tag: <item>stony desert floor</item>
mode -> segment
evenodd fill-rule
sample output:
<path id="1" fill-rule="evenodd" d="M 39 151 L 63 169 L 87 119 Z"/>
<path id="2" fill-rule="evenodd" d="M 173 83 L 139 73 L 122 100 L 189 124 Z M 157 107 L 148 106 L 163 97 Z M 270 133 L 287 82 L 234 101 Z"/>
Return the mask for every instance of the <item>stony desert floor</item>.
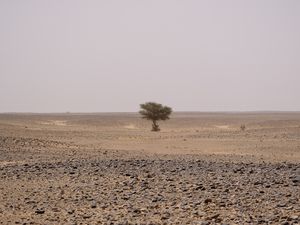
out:
<path id="1" fill-rule="evenodd" d="M 139 114 L 129 113 L 76 114 L 0 114 L 0 224 L 151 224 L 300 224 L 300 113 L 264 113 L 175 113 L 169 121 L 160 123 L 162 132 L 151 132 L 150 122 L 140 119 Z M 245 132 L 239 129 L 243 123 L 246 127 Z"/>

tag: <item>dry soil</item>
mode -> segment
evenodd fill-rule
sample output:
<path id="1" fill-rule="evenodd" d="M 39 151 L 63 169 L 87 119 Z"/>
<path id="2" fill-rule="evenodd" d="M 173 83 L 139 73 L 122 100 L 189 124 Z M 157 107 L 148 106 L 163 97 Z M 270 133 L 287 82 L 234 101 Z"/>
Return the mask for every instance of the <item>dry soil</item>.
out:
<path id="1" fill-rule="evenodd" d="M 160 123 L 162 132 L 151 132 L 151 122 L 140 119 L 139 115 L 132 113 L 73 114 L 0 114 L 0 224 L 163 224 L 300 224 L 300 113 L 266 113 L 175 113 L 169 121 Z M 246 127 L 245 132 L 239 128 L 243 123 Z"/>

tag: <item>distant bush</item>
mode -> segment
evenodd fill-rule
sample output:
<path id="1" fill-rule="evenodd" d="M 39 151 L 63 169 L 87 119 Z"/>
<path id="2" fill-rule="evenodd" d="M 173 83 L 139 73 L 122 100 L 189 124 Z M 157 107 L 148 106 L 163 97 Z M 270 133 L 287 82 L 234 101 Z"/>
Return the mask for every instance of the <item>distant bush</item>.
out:
<path id="1" fill-rule="evenodd" d="M 245 123 L 244 125 L 243 123 L 240 127 L 241 132 L 242 131 L 245 131 L 246 129 Z"/>

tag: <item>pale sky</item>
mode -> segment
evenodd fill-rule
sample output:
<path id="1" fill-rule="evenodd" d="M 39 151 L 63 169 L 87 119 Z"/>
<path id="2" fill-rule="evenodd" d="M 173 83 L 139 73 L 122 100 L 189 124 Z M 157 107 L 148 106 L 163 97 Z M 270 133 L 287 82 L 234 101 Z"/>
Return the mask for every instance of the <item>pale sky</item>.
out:
<path id="1" fill-rule="evenodd" d="M 170 106 L 177 111 L 242 111 L 265 110 L 300 111 L 300 0 L 128 0 L 83 0 L 79 1 L 73 0 L 0 0 L 0 112 L 90 112 L 137 111 L 140 103 L 148 101 L 156 101 Z"/>

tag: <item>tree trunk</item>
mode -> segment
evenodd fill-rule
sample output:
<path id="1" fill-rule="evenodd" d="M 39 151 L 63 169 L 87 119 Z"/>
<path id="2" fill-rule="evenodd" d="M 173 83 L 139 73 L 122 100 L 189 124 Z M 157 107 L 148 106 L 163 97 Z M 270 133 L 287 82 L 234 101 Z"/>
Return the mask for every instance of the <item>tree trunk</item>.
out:
<path id="1" fill-rule="evenodd" d="M 152 123 L 152 131 L 156 131 L 154 132 L 159 131 L 160 131 L 159 125 L 158 124 L 156 120 L 153 120 Z"/>

